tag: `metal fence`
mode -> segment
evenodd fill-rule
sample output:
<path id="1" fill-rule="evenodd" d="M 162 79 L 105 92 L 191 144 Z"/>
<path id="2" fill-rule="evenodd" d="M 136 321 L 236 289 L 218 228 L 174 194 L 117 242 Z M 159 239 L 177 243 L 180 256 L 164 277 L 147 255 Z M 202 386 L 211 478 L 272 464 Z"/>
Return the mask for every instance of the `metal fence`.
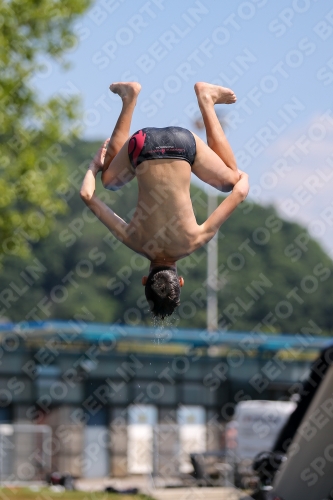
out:
<path id="1" fill-rule="evenodd" d="M 162 425 L 154 426 L 153 443 L 153 475 L 159 477 L 175 477 L 179 475 L 181 462 L 182 452 L 179 437 L 179 427 L 176 425 Z"/>
<path id="2" fill-rule="evenodd" d="M 52 444 L 52 431 L 50 427 L 45 425 L 19 424 L 0 424 L 0 481 L 19 482 L 45 480 L 46 475 L 51 472 Z"/>
<path id="3" fill-rule="evenodd" d="M 147 475 L 166 483 L 174 477 L 176 483 L 183 482 L 190 484 L 209 485 L 227 484 L 231 479 L 232 471 L 230 459 L 225 453 L 222 446 L 223 426 L 217 425 L 179 425 L 175 424 L 153 425 L 128 425 L 94 428 L 78 426 L 61 426 L 61 433 L 58 427 L 51 427 L 47 425 L 17 424 L 0 424 L 0 482 L 15 482 L 44 481 L 50 472 L 54 471 L 73 474 L 79 477 L 123 476 L 135 474 Z M 99 432 L 103 438 L 99 439 Z"/>
<path id="4" fill-rule="evenodd" d="M 182 482 L 189 485 L 212 486 L 224 486 L 233 484 L 234 480 L 234 466 L 232 457 L 227 454 L 226 451 L 219 448 L 219 440 L 216 435 L 217 427 L 211 428 L 205 425 L 199 426 L 190 426 L 188 430 L 185 426 L 171 425 L 156 425 L 153 430 L 152 457 L 152 475 L 155 481 L 161 481 L 167 484 L 170 480 L 170 478 L 174 478 L 176 483 Z M 209 442 L 209 435 L 213 430 L 216 440 L 213 444 Z"/>

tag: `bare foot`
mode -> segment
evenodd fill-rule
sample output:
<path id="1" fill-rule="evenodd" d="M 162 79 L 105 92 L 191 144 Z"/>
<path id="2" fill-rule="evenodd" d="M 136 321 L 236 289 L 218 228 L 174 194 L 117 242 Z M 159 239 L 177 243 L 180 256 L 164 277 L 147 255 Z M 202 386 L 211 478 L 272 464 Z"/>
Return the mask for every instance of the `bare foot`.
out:
<path id="1" fill-rule="evenodd" d="M 102 170 L 108 145 L 110 139 L 106 139 L 106 140 L 96 153 L 90 165 L 91 166 L 93 166 L 99 170 Z"/>
<path id="2" fill-rule="evenodd" d="M 235 103 L 237 99 L 236 96 L 232 90 L 228 88 L 203 82 L 197 82 L 194 87 L 198 99 L 199 105 L 209 102 L 213 102 L 213 104 L 230 104 Z"/>
<path id="3" fill-rule="evenodd" d="M 135 82 L 119 82 L 115 83 L 112 83 L 109 88 L 114 93 L 119 95 L 123 101 L 131 101 L 136 99 L 141 89 L 141 85 L 139 83 Z"/>

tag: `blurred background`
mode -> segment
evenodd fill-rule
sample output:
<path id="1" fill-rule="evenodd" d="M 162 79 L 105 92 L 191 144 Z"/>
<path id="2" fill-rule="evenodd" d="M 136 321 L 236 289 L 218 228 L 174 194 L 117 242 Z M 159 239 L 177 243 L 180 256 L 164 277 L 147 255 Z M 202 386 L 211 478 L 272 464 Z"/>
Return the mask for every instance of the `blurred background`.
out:
<path id="1" fill-rule="evenodd" d="M 223 474 L 228 473 L 227 438 L 237 426 L 227 428 L 238 402 L 245 400 L 289 400 L 297 391 L 297 383 L 307 376 L 310 364 L 331 336 L 332 249 L 333 117 L 332 89 L 333 79 L 333 10 L 327 3 L 313 0 L 285 0 L 275 3 L 264 0 L 237 1 L 227 4 L 211 0 L 81 1 L 28 0 L 23 4 L 14 0 L 0 3 L 1 44 L 0 221 L 0 316 L 1 320 L 0 413 L 0 479 L 36 480 L 55 470 L 81 477 L 152 475 L 157 477 L 187 475 L 193 468 L 189 455 L 194 452 L 218 454 Z M 233 88 L 238 98 L 236 105 L 216 107 L 219 117 L 237 157 L 239 168 L 250 174 L 250 195 L 225 224 L 211 244 L 177 263 L 186 282 L 177 314 L 164 324 L 155 324 L 147 308 L 140 277 L 148 272 L 148 262 L 117 242 L 83 204 L 78 194 L 85 171 L 101 142 L 110 136 L 121 108 L 120 99 L 107 89 L 111 82 L 139 80 L 142 89 L 133 119 L 132 132 L 145 126 L 183 125 L 205 138 L 193 88 L 195 81 L 205 81 Z M 100 196 L 128 222 L 136 205 L 137 188 L 135 180 L 113 194 L 98 187 Z M 198 223 L 205 221 L 210 200 L 218 195 L 193 176 L 191 195 Z M 207 312 L 207 292 L 214 310 L 212 323 Z"/>

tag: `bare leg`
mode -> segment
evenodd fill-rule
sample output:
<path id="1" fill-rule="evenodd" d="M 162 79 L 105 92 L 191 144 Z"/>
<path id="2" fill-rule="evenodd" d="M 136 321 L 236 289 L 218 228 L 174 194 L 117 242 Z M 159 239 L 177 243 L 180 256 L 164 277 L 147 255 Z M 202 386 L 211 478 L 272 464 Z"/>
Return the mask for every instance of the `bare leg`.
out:
<path id="1" fill-rule="evenodd" d="M 195 83 L 195 90 L 197 97 L 199 106 L 203 119 L 206 130 L 207 142 L 209 146 L 224 162 L 227 166 L 233 170 L 237 170 L 236 160 L 233 153 L 230 145 L 225 135 L 220 122 L 217 117 L 214 106 L 216 104 L 230 104 L 235 103 L 237 98 L 232 90 L 227 88 L 202 82 Z"/>
<path id="2" fill-rule="evenodd" d="M 105 187 L 111 189 L 117 189 L 133 178 L 135 175 L 129 161 L 125 146 L 129 137 L 130 128 L 134 109 L 136 104 L 138 95 L 141 89 L 141 85 L 136 82 L 119 82 L 110 85 L 110 90 L 120 96 L 122 100 L 122 109 L 110 139 L 108 143 L 102 171 L 102 182 Z"/>
<path id="3" fill-rule="evenodd" d="M 110 84 L 110 90 L 121 97 L 123 103 L 121 112 L 117 121 L 109 142 L 103 168 L 103 173 L 108 167 L 113 159 L 120 150 L 128 138 L 133 114 L 138 95 L 141 89 L 141 85 L 136 82 L 121 82 L 117 83 Z"/>
<path id="4" fill-rule="evenodd" d="M 200 139 L 196 135 L 198 161 L 196 167 L 193 171 L 199 178 L 223 191 L 230 191 L 239 178 L 236 161 L 235 157 L 216 114 L 214 104 L 231 104 L 236 102 L 236 97 L 233 91 L 230 89 L 202 82 L 195 84 L 195 90 L 206 130 L 208 147 L 219 157 L 220 162 L 209 153 Z"/>

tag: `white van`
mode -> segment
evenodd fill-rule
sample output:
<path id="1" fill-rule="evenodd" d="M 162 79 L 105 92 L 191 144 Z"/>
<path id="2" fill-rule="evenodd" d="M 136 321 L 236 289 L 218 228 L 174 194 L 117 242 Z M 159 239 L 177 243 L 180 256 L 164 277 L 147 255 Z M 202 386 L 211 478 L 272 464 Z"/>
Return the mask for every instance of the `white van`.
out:
<path id="1" fill-rule="evenodd" d="M 226 447 L 229 460 L 233 462 L 235 469 L 236 480 L 244 486 L 248 486 L 247 479 L 253 475 L 252 468 L 252 461 L 257 454 L 263 451 L 271 451 L 280 432 L 290 415 L 296 407 L 296 403 L 291 401 L 269 401 L 253 400 L 251 401 L 244 401 L 237 404 L 233 418 L 226 426 Z"/>

